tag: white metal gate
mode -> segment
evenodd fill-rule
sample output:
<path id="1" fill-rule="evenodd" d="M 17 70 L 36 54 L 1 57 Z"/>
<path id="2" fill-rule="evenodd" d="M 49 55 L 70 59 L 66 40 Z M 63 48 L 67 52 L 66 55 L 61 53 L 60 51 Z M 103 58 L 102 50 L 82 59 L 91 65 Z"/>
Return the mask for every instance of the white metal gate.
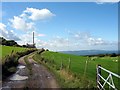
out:
<path id="1" fill-rule="evenodd" d="M 102 67 L 100 66 L 102 65 L 98 65 L 97 68 L 97 88 L 100 90 L 105 90 L 105 85 L 108 84 L 110 86 L 108 87 L 114 90 L 118 90 L 117 89 L 115 85 L 112 77 L 114 76 L 118 78 L 119 80 L 120 78 L 120 76 Z M 105 79 L 101 74 L 101 70 L 102 70 L 108 73 L 109 74 L 107 78 Z M 102 84 L 101 82 L 101 78 L 104 82 Z"/>

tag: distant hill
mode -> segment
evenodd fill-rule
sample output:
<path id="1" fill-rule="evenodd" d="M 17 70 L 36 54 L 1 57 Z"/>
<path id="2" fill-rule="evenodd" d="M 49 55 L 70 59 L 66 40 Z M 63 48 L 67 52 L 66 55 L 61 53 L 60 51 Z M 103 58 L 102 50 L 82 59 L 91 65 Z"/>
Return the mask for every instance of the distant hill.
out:
<path id="1" fill-rule="evenodd" d="M 110 54 L 114 53 L 118 54 L 118 51 L 116 50 L 110 50 L 112 51 L 106 50 L 81 50 L 79 51 L 60 51 L 60 52 L 69 54 L 80 55 L 92 55 L 105 54 Z M 119 53 L 120 55 L 120 50 Z"/>

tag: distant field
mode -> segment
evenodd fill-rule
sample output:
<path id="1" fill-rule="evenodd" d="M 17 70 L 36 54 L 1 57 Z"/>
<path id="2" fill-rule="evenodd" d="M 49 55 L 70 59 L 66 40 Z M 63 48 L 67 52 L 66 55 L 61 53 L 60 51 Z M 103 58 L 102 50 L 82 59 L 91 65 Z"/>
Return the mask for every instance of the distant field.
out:
<path id="1" fill-rule="evenodd" d="M 28 49 L 19 47 L 6 46 L 0 46 L 0 53 L 2 53 L 1 57 L 0 58 L 4 58 L 6 55 L 10 55 L 12 51 L 17 52 L 23 52 Z"/>
<path id="2" fill-rule="evenodd" d="M 69 62 L 69 57 L 71 61 L 70 67 L 70 71 L 73 71 L 71 72 L 76 73 L 80 75 L 81 78 L 84 75 L 90 80 L 94 82 L 95 85 L 96 81 L 96 65 L 100 64 L 103 67 L 117 74 L 118 74 L 118 57 L 90 57 L 92 58 L 84 56 L 79 56 L 67 54 L 60 53 L 54 52 L 50 52 L 46 51 L 42 53 L 42 58 L 43 56 L 46 60 L 50 60 L 51 62 L 54 61 L 54 62 L 58 67 L 59 69 L 61 65 L 61 61 L 63 62 L 63 66 L 67 67 Z M 118 79 L 115 78 L 115 83 L 119 84 L 118 83 Z M 102 74 L 106 77 L 107 74 L 105 72 L 105 75 L 103 71 Z M 85 69 L 86 66 L 86 71 Z M 39 56 L 38 57 L 39 59 Z"/>

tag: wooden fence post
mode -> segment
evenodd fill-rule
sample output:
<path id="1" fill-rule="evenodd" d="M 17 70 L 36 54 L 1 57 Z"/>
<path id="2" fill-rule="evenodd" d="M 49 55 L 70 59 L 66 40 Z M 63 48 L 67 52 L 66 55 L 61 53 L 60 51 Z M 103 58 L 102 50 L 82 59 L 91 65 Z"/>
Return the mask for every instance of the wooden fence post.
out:
<path id="1" fill-rule="evenodd" d="M 69 58 L 68 69 L 69 70 L 70 69 L 71 61 L 70 56 Z"/>
<path id="2" fill-rule="evenodd" d="M 63 66 L 63 62 L 61 58 L 61 65 L 60 70 L 62 70 Z"/>
<path id="3" fill-rule="evenodd" d="M 52 55 L 52 65 L 54 62 L 54 55 Z"/>
<path id="4" fill-rule="evenodd" d="M 87 68 L 88 58 L 85 63 L 84 75 L 85 78 Z"/>

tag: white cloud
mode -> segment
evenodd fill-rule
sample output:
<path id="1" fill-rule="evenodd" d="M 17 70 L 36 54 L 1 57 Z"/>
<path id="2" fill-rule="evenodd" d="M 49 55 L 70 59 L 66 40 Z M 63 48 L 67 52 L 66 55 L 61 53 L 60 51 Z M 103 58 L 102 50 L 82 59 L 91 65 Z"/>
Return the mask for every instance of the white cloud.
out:
<path id="1" fill-rule="evenodd" d="M 46 48 L 47 49 L 56 51 L 57 50 L 69 50 L 70 41 L 66 38 L 64 38 L 56 36 L 56 37 L 51 39 L 47 41 L 39 40 L 36 39 L 37 43 L 37 47 L 40 48 Z"/>
<path id="2" fill-rule="evenodd" d="M 74 38 L 80 40 L 86 39 L 90 37 L 91 36 L 90 33 L 86 32 L 78 32 L 74 33 L 69 34 Z"/>
<path id="3" fill-rule="evenodd" d="M 87 41 L 89 45 L 106 45 L 106 42 L 101 38 L 94 38 L 90 37 L 90 39 L 89 37 Z"/>
<path id="4" fill-rule="evenodd" d="M 4 37 L 6 39 L 15 40 L 17 40 L 15 41 L 20 40 L 18 36 L 17 38 L 17 36 L 14 32 L 13 30 L 8 30 L 6 29 L 6 25 L 2 23 L 0 23 L 0 37 Z"/>
<path id="5" fill-rule="evenodd" d="M 22 45 L 26 45 L 27 43 L 32 44 L 32 34 L 31 34 L 27 32 L 27 33 L 20 35 L 21 40 L 17 42 L 19 43 L 18 44 Z"/>
<path id="6" fill-rule="evenodd" d="M 119 0 L 96 0 L 96 2 L 119 2 Z"/>
<path id="7" fill-rule="evenodd" d="M 103 39 L 104 38 L 96 37 L 92 36 L 90 33 L 86 32 L 76 32 L 78 33 L 74 33 L 72 34 L 74 38 L 73 37 L 74 41 L 76 40 L 80 42 L 81 43 L 82 41 L 83 44 L 92 45 L 105 45 L 110 44 L 108 41 Z"/>
<path id="8" fill-rule="evenodd" d="M 42 9 L 30 8 L 26 8 L 26 9 L 21 16 L 26 16 L 27 15 L 29 19 L 36 20 L 42 20 L 50 18 L 53 16 L 55 16 L 55 14 L 53 14 L 50 10 L 46 9 Z"/>
<path id="9" fill-rule="evenodd" d="M 43 34 L 38 34 L 37 36 L 38 36 L 42 37 L 47 35 Z"/>
<path id="10" fill-rule="evenodd" d="M 120 1 L 120 0 L 96 0 L 94 1 L 98 4 L 111 3 L 116 3 Z"/>
<path id="11" fill-rule="evenodd" d="M 13 19 L 10 19 L 11 24 L 12 22 L 12 27 L 18 30 L 24 30 L 22 31 L 29 30 L 34 30 L 34 23 L 32 22 L 27 23 L 23 18 L 16 16 L 15 15 Z"/>
<path id="12" fill-rule="evenodd" d="M 24 34 L 20 35 L 20 37 L 21 41 L 18 41 L 18 44 L 23 45 L 23 44 L 26 45 L 26 43 L 32 44 L 33 43 L 32 39 L 33 41 L 33 31 L 28 31 Z M 35 31 L 34 32 L 34 36 L 36 45 L 38 46 L 39 43 L 37 42 L 41 41 L 37 38 L 41 37 L 46 36 L 45 34 L 41 34 Z"/>
<path id="13" fill-rule="evenodd" d="M 21 15 L 17 16 L 14 16 L 13 19 L 9 19 L 9 20 L 11 23 L 11 25 L 14 29 L 19 30 L 25 31 L 30 30 L 28 31 L 32 30 L 35 30 L 36 29 L 34 20 L 45 20 L 51 18 L 53 16 L 55 16 L 55 14 L 53 14 L 50 10 L 46 9 L 42 9 L 30 8 L 25 8 L 27 9 L 23 11 Z M 45 36 L 43 35 L 38 35 L 41 36 Z M 31 21 L 32 20 L 34 21 Z"/>

